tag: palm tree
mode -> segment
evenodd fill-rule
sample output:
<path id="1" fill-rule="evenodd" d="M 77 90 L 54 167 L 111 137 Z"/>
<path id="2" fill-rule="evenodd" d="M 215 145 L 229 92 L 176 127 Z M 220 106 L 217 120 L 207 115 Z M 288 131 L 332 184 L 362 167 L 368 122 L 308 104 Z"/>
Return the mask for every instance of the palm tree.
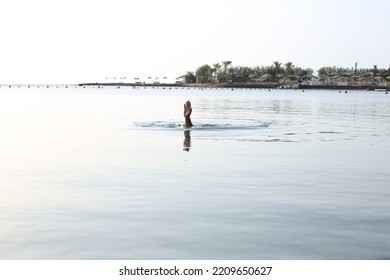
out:
<path id="1" fill-rule="evenodd" d="M 222 66 L 218 63 L 214 64 L 213 65 L 213 76 L 214 74 L 213 79 L 214 84 L 215 82 L 215 81 L 217 74 L 218 69 L 222 68 L 220 67 Z"/>
<path id="2" fill-rule="evenodd" d="M 185 83 L 195 83 L 196 81 L 196 77 L 194 73 L 189 71 L 187 71 L 187 73 L 180 78 L 184 78 Z"/>
<path id="3" fill-rule="evenodd" d="M 226 82 L 228 80 L 227 77 L 228 72 L 227 74 L 227 72 L 228 66 L 232 64 L 232 61 L 223 61 L 222 63 L 224 67 L 224 74 Z"/>
<path id="4" fill-rule="evenodd" d="M 292 62 L 289 62 L 285 63 L 285 70 L 287 75 L 292 75 L 294 72 L 294 66 Z"/>
<path id="5" fill-rule="evenodd" d="M 372 73 L 374 77 L 377 76 L 377 75 L 379 71 L 377 65 L 374 65 L 372 71 Z"/>
<path id="6" fill-rule="evenodd" d="M 233 68 L 229 68 L 228 71 L 228 73 L 229 81 L 233 81 L 235 74 L 235 72 Z"/>
<path id="7" fill-rule="evenodd" d="M 295 67 L 292 62 L 289 62 L 285 63 L 285 68 L 286 76 L 284 82 L 286 81 L 288 77 L 291 77 L 294 73 L 294 67 Z"/>
<path id="8" fill-rule="evenodd" d="M 279 82 L 279 78 L 278 76 L 280 73 L 282 69 L 281 65 L 282 67 L 282 64 L 280 62 L 276 61 L 274 61 L 273 64 L 275 72 L 275 76 L 277 77 L 277 82 Z"/>
<path id="9" fill-rule="evenodd" d="M 207 83 L 209 82 L 213 72 L 213 70 L 209 65 L 205 64 L 206 65 L 203 65 L 196 70 L 196 73 L 195 73 L 198 78 L 198 82 L 203 83 Z"/>

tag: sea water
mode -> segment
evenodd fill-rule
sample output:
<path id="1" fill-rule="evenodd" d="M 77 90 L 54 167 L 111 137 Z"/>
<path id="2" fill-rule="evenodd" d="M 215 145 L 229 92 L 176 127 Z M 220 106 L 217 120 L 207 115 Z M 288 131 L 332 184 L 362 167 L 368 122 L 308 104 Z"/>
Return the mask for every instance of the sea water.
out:
<path id="1" fill-rule="evenodd" d="M 52 86 L 0 87 L 0 259 L 390 259 L 390 96 L 382 92 L 350 91 L 248 90 L 215 89 L 104 87 Z M 192 102 L 194 128 L 183 128 L 183 103 L 188 100 Z"/>

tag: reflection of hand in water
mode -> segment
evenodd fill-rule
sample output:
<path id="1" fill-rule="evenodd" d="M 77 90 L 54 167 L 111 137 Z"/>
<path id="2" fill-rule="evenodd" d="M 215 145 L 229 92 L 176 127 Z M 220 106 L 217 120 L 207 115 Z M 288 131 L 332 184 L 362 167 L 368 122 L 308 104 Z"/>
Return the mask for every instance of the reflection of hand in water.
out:
<path id="1" fill-rule="evenodd" d="M 191 143 L 191 139 L 190 130 L 186 130 L 185 129 L 184 134 L 183 151 L 189 152 L 190 151 Z"/>

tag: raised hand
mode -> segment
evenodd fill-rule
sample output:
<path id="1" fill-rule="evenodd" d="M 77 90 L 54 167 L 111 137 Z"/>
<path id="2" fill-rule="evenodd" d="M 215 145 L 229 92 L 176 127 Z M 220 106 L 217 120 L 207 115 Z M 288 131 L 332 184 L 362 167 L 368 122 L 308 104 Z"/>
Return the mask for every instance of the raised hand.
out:
<path id="1" fill-rule="evenodd" d="M 185 123 L 185 127 L 188 128 L 192 127 L 193 125 L 191 121 L 190 116 L 192 112 L 191 102 L 190 101 L 186 101 L 186 103 L 184 105 L 184 111 Z"/>
<path id="2" fill-rule="evenodd" d="M 191 103 L 192 102 L 188 101 L 184 104 L 184 117 L 190 117 L 190 116 L 192 112 Z"/>

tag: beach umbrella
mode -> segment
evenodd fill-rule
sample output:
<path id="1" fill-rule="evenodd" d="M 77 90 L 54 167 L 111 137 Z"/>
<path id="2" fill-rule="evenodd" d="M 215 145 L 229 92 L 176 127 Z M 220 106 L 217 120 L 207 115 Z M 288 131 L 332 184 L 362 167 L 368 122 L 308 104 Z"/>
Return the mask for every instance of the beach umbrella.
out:
<path id="1" fill-rule="evenodd" d="M 235 77 L 239 82 L 242 82 L 245 76 L 245 75 L 240 74 L 236 74 Z"/>
<path id="2" fill-rule="evenodd" d="M 278 74 L 276 75 L 277 79 L 278 83 L 280 79 L 284 78 L 284 75 L 282 74 Z"/>
<path id="3" fill-rule="evenodd" d="M 267 80 L 272 78 L 272 75 L 270 74 L 265 74 L 261 76 L 263 78 L 261 79 Z"/>
<path id="4" fill-rule="evenodd" d="M 387 76 L 386 79 L 390 80 L 390 76 Z"/>
<path id="5" fill-rule="evenodd" d="M 261 81 L 264 81 L 262 82 L 266 81 L 267 82 L 271 80 L 272 79 L 272 75 L 268 74 L 265 74 L 261 76 Z"/>
<path id="6" fill-rule="evenodd" d="M 256 80 L 258 77 L 258 75 L 254 74 L 250 74 L 249 77 L 252 81 Z"/>
<path id="7" fill-rule="evenodd" d="M 364 79 L 365 78 L 360 75 L 356 75 L 356 77 L 357 81 L 361 81 L 360 82 L 364 80 Z"/>

